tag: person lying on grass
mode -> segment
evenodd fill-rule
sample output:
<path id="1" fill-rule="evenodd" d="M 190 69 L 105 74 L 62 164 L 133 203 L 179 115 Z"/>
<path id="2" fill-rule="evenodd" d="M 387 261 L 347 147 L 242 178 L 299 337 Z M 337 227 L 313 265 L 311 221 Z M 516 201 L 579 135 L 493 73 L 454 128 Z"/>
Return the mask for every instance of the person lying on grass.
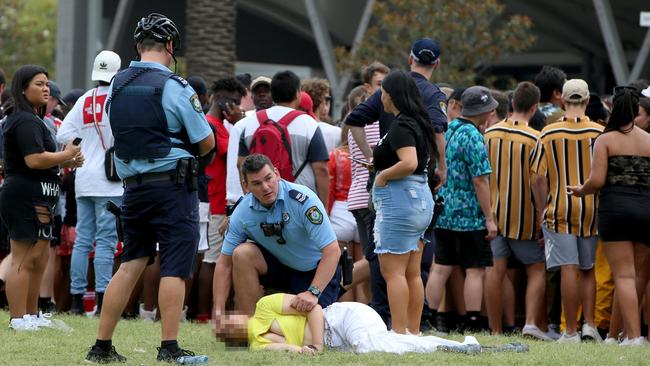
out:
<path id="1" fill-rule="evenodd" d="M 330 349 L 360 353 L 383 352 L 400 354 L 412 352 L 419 353 L 436 352 L 441 346 L 459 352 L 480 352 L 481 348 L 476 338 L 468 335 L 463 343 L 432 336 L 424 336 L 397 334 L 388 330 L 379 315 L 369 306 L 354 302 L 345 302 L 335 303 L 323 309 L 318 305 L 307 313 L 299 312 L 290 306 L 295 295 L 279 293 L 261 298 L 256 305 L 256 310 L 252 318 L 242 314 L 225 314 L 215 318 L 214 329 L 217 339 L 230 344 L 247 344 L 251 350 L 287 351 L 312 355 L 322 352 L 326 346 Z"/>

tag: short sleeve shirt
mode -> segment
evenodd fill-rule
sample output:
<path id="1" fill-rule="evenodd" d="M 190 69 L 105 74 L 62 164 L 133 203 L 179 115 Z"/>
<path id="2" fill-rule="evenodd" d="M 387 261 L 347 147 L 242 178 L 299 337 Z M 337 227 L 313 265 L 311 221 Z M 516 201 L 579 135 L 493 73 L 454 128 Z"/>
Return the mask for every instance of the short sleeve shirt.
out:
<path id="1" fill-rule="evenodd" d="M 470 121 L 458 118 L 451 122 L 445 136 L 447 143 L 446 149 L 447 177 L 447 183 L 441 189 L 439 194 L 445 199 L 445 208 L 437 223 L 437 228 L 459 231 L 473 231 L 485 229 L 485 219 L 480 206 L 473 182 L 474 177 L 486 175 L 492 172 L 483 136 L 476 126 Z"/>
<path id="2" fill-rule="evenodd" d="M 161 102 L 164 110 L 170 132 L 180 132 L 183 127 L 188 134 L 190 142 L 194 144 L 208 137 L 212 132 L 202 110 L 196 110 L 192 102 L 195 92 L 190 85 L 183 85 L 177 81 L 170 78 L 164 85 Z M 152 163 L 147 159 L 134 159 L 126 163 L 119 159 L 115 159 L 117 174 L 123 179 L 138 174 L 154 172 L 163 172 L 175 169 L 178 160 L 191 156 L 188 152 L 182 149 L 173 147 L 167 156 L 159 159 L 154 159 Z M 163 65 L 153 62 L 144 62 L 132 61 L 129 67 L 144 67 L 155 68 L 166 71 L 171 71 Z M 112 93 L 113 84 L 111 84 L 108 95 Z M 172 138 L 172 142 L 181 143 L 176 139 Z"/>
<path id="3" fill-rule="evenodd" d="M 20 111 L 16 111 L 8 117 L 2 126 L 2 131 L 4 138 L 4 155 L 5 173 L 7 177 L 14 175 L 37 180 L 48 181 L 58 181 L 58 165 L 48 169 L 32 169 L 28 167 L 24 159 L 28 155 L 36 154 L 44 152 L 56 152 L 56 144 L 49 130 L 42 119 L 32 113 Z"/>
<path id="4" fill-rule="evenodd" d="M 245 196 L 232 214 L 222 249 L 222 254 L 231 256 L 238 245 L 249 239 L 264 247 L 282 263 L 287 266 L 296 270 L 305 272 L 315 269 L 322 257 L 322 250 L 337 239 L 322 203 L 314 192 L 307 187 L 281 180 L 279 184 L 276 202 L 271 208 L 265 208 L 250 192 Z M 279 236 L 265 236 L 261 227 L 262 223 L 271 224 L 282 224 L 282 235 L 286 242 L 285 244 L 278 244 Z"/>
<path id="5" fill-rule="evenodd" d="M 428 160 L 428 149 L 420 127 L 412 117 L 404 115 L 399 115 L 391 126 L 388 132 L 379 142 L 374 149 L 373 154 L 376 169 L 381 170 L 388 169 L 399 162 L 399 158 L 396 152 L 398 149 L 406 147 L 415 147 L 417 152 L 418 164 L 416 169 L 412 174 L 424 174 Z"/>

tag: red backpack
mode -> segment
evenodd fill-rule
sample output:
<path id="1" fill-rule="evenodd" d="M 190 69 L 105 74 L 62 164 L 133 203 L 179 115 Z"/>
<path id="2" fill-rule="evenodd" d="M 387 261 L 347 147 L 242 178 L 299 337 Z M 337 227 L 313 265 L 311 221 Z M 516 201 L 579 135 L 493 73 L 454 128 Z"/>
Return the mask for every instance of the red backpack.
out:
<path id="1" fill-rule="evenodd" d="M 293 171 L 290 136 L 288 130 L 288 126 L 297 117 L 306 113 L 298 110 L 292 110 L 277 122 L 269 119 L 266 110 L 261 110 L 256 113 L 259 122 L 259 126 L 253 135 L 249 148 L 249 154 L 262 154 L 267 156 L 278 170 L 282 178 L 293 183 L 304 167 L 304 163 L 294 176 Z"/>

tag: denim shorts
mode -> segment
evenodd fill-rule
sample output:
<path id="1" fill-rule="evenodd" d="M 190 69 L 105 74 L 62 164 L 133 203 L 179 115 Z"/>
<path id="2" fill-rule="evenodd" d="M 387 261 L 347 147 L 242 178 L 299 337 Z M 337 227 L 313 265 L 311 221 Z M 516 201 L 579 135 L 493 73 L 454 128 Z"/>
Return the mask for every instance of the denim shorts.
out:
<path id="1" fill-rule="evenodd" d="M 386 253 L 397 254 L 403 254 L 417 250 L 419 240 L 424 239 L 424 234 L 431 221 L 433 213 L 433 199 L 425 175 L 412 175 L 402 179 L 388 181 L 387 185 L 383 187 L 373 186 L 373 202 L 376 212 L 376 216 L 374 229 L 375 253 L 380 254 Z"/>

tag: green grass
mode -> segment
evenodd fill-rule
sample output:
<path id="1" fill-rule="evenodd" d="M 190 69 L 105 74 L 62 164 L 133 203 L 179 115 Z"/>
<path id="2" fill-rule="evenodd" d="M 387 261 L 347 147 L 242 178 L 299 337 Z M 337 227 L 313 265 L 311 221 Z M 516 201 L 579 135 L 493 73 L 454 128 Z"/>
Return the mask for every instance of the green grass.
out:
<path id="1" fill-rule="evenodd" d="M 484 345 L 497 345 L 517 340 L 529 344 L 531 352 L 520 354 L 510 353 L 486 354 L 471 356 L 438 352 L 431 354 L 412 354 L 403 356 L 384 354 L 358 355 L 347 353 L 329 352 L 313 357 L 281 353 L 249 352 L 244 350 L 226 351 L 222 343 L 218 343 L 211 337 L 209 326 L 187 323 L 182 325 L 179 340 L 181 345 L 199 354 L 208 354 L 211 365 L 388 365 L 425 365 L 429 366 L 450 365 L 570 365 L 637 365 L 648 364 L 650 357 L 650 347 L 636 348 L 590 344 L 570 345 L 547 343 L 509 337 L 498 337 L 483 335 L 476 337 Z M 51 329 L 44 329 L 37 332 L 15 332 L 8 329 L 8 313 L 0 311 L 0 365 L 87 365 L 84 361 L 85 354 L 95 339 L 98 323 L 97 319 L 58 315 L 54 317 L 64 321 L 75 330 L 68 333 Z M 113 343 L 119 352 L 129 359 L 128 365 L 156 365 L 156 348 L 159 344 L 159 323 L 150 324 L 135 320 L 119 322 Z M 462 336 L 454 334 L 453 339 L 462 340 Z"/>

